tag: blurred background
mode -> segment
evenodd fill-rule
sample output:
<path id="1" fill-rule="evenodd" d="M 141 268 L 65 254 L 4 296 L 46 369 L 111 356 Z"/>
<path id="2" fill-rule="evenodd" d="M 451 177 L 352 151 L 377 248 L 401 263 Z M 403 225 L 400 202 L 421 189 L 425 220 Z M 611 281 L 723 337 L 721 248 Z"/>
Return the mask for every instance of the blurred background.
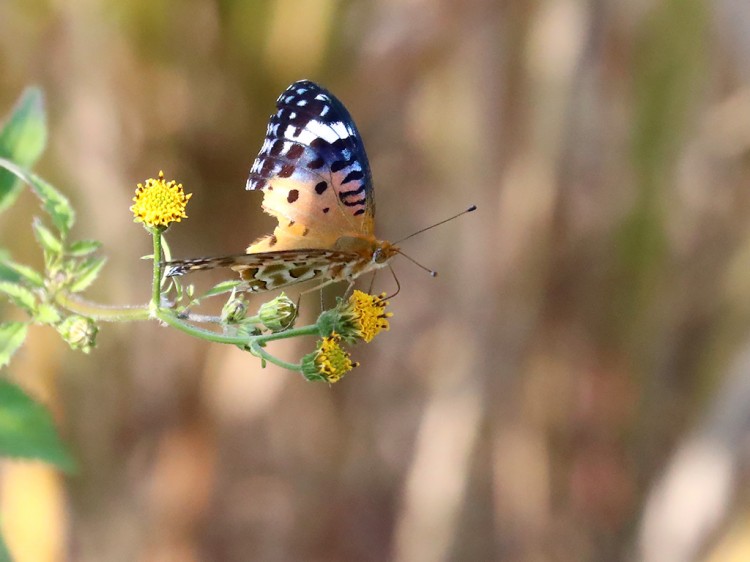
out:
<path id="1" fill-rule="evenodd" d="M 0 470 L 0 515 L 7 540 L 18 561 L 561 561 L 744 561 L 750 559 L 750 268 L 750 5 L 741 0 L 378 0 L 369 2 L 334 0 L 0 0 L 0 107 L 5 115 L 26 85 L 37 84 L 46 92 L 51 142 L 36 171 L 71 197 L 79 214 L 75 236 L 102 240 L 109 265 L 87 295 L 103 303 L 145 303 L 150 296 L 149 239 L 128 211 L 135 184 L 163 170 L 193 194 L 186 221 L 170 229 L 169 240 L 176 257 L 235 253 L 274 226 L 244 184 L 278 94 L 295 79 L 310 78 L 328 87 L 348 106 L 366 142 L 376 184 L 378 236 L 392 241 L 476 203 L 479 211 L 407 242 L 404 251 L 441 273 L 435 280 L 403 259 L 394 264 L 403 290 L 391 303 L 391 331 L 352 352 L 363 365 L 334 387 L 310 383 L 233 348 L 207 344 L 152 323 L 104 325 L 90 357 L 69 350 L 51 329 L 36 329 L 10 367 L 10 375 L 50 408 L 81 467 L 68 478 L 43 465 L 5 462 Z M 42 264 L 29 225 L 38 203 L 26 192 L 12 212 L 0 216 L 0 237 L 20 262 Z M 274 349 L 295 361 L 315 344 L 297 341 Z M 199 286 L 221 278 L 195 275 Z"/>

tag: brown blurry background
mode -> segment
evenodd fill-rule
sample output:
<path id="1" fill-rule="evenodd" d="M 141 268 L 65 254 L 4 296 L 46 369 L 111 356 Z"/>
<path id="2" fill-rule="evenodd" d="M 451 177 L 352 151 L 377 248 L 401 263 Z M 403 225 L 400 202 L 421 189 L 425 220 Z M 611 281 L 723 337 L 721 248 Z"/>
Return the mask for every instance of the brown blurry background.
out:
<path id="1" fill-rule="evenodd" d="M 745 0 L 380 0 L 369 2 L 326 0 L 0 0 L 0 108 L 6 113 L 26 85 L 39 84 L 47 94 L 50 144 L 36 171 L 72 197 L 79 214 L 75 235 L 102 240 L 109 264 L 88 295 L 104 303 L 143 303 L 150 297 L 149 239 L 128 211 L 135 184 L 163 170 L 193 193 L 188 221 L 170 229 L 169 240 L 178 258 L 236 252 L 274 225 L 243 185 L 278 94 L 294 79 L 314 78 L 346 103 L 365 138 L 376 184 L 378 235 L 392 241 L 475 203 L 480 211 L 406 242 L 403 250 L 441 273 L 435 280 L 402 258 L 395 265 L 403 290 L 392 302 L 392 330 L 352 352 L 362 366 L 333 388 L 306 382 L 236 349 L 206 344 L 152 323 L 102 326 L 98 347 L 89 357 L 70 351 L 50 329 L 35 329 L 10 373 L 53 410 L 63 435 L 81 464 L 79 473 L 69 478 L 36 464 L 3 463 L 0 512 L 7 541 L 19 561 L 561 561 L 750 561 L 750 495 L 747 491 L 750 412 L 750 8 Z M 28 193 L 0 221 L 1 242 L 22 262 L 41 264 L 29 225 L 38 205 Z M 315 343 L 297 341 L 274 349 L 294 361 Z M 206 286 L 217 276 L 195 274 L 194 282 Z M 377 289 L 393 288 L 384 274 Z"/>

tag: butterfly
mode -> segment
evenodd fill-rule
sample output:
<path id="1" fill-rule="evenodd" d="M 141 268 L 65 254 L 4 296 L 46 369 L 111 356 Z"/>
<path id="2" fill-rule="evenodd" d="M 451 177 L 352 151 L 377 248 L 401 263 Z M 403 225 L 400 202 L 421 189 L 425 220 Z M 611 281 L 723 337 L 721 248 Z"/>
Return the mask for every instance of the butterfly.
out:
<path id="1" fill-rule="evenodd" d="M 262 209 L 279 221 L 273 233 L 257 240 L 248 247 L 245 254 L 174 261 L 165 263 L 167 276 L 178 276 L 190 271 L 227 267 L 239 272 L 251 291 L 267 291 L 314 279 L 322 281 L 321 286 L 340 281 L 353 282 L 359 276 L 386 266 L 399 249 L 391 243 L 377 239 L 374 234 L 375 203 L 370 167 L 361 137 L 349 113 L 342 103 L 326 89 L 308 80 L 300 80 L 290 85 L 276 100 L 277 111 L 270 118 L 262 147 L 251 168 L 245 189 L 263 191 Z"/>

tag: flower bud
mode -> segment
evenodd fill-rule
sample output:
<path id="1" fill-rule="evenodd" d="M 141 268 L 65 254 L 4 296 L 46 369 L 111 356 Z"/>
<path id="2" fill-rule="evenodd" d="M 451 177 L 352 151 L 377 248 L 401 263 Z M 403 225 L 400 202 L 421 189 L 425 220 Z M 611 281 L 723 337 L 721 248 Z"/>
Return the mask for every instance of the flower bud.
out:
<path id="1" fill-rule="evenodd" d="M 247 310 L 247 305 L 245 299 L 242 295 L 236 296 L 233 295 L 224 305 L 221 312 L 221 319 L 224 324 L 236 324 L 242 322 L 246 316 Z"/>
<path id="2" fill-rule="evenodd" d="M 285 330 L 293 326 L 297 313 L 297 309 L 296 304 L 292 301 L 282 292 L 278 297 L 262 305 L 258 311 L 258 315 L 263 326 L 273 332 L 277 332 Z"/>
<path id="3" fill-rule="evenodd" d="M 64 340 L 69 344 L 72 349 L 79 349 L 85 353 L 89 353 L 94 348 L 98 328 L 94 321 L 86 317 L 76 315 L 72 315 L 64 319 L 56 328 Z"/>

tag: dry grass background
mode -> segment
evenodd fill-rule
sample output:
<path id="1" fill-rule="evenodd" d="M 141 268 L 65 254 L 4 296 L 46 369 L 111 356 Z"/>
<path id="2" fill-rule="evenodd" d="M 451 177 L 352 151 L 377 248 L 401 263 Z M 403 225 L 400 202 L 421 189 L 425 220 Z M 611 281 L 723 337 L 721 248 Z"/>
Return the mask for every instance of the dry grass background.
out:
<path id="1" fill-rule="evenodd" d="M 163 169 L 193 192 L 188 221 L 169 232 L 171 246 L 182 257 L 238 251 L 273 225 L 260 211 L 259 197 L 242 189 L 278 92 L 303 76 L 323 83 L 347 104 L 365 139 L 375 178 L 379 235 L 393 240 L 476 202 L 479 212 L 410 241 L 405 251 L 441 273 L 435 281 L 404 260 L 396 266 L 403 290 L 392 304 L 392 331 L 354 352 L 363 366 L 334 388 L 309 384 L 237 350 L 197 342 L 154 324 L 103 326 L 99 347 L 87 358 L 69 351 L 51 331 L 36 330 L 10 373 L 53 409 L 82 469 L 66 479 L 43 467 L 3 463 L 0 513 L 8 541 L 19 561 L 485 561 L 729 561 L 750 559 L 750 512 L 746 490 L 750 418 L 750 229 L 750 7 L 740 0 L 483 0 L 269 1 L 215 0 L 1 0 L 0 10 L 0 107 L 8 109 L 25 85 L 40 84 L 47 96 L 51 139 L 38 171 L 73 198 L 80 215 L 77 235 L 101 239 L 110 262 L 91 296 L 114 303 L 145 302 L 149 296 L 148 239 L 127 211 L 135 184 Z M 21 260 L 39 264 L 29 226 L 36 204 L 29 195 L 0 219 L 0 236 Z M 296 358 L 307 350 L 294 343 L 285 352 Z"/>

